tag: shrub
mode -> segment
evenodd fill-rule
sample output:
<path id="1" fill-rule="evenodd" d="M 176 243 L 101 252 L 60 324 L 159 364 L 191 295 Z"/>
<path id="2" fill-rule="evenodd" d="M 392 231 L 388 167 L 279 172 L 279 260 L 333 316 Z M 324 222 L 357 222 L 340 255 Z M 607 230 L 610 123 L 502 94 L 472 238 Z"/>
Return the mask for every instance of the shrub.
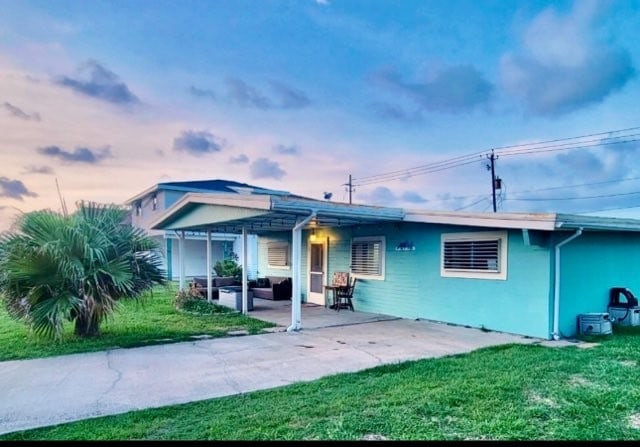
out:
<path id="1" fill-rule="evenodd" d="M 179 291 L 174 299 L 174 305 L 177 310 L 184 312 L 200 315 L 207 315 L 231 313 L 236 311 L 228 307 L 217 304 L 211 303 L 204 299 L 196 292 L 191 290 L 185 291 Z"/>

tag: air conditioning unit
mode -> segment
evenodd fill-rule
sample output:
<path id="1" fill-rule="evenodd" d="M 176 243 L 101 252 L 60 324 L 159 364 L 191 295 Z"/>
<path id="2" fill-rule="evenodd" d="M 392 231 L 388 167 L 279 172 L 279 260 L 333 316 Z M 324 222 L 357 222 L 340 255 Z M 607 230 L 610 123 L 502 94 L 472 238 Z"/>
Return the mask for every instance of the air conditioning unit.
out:
<path id="1" fill-rule="evenodd" d="M 610 301 L 608 309 L 612 322 L 627 326 L 640 326 L 640 308 L 638 305 L 638 300 L 629 289 L 621 287 L 610 288 Z"/>
<path id="2" fill-rule="evenodd" d="M 640 307 L 626 308 L 613 307 L 609 307 L 608 309 L 611 319 L 613 323 L 617 323 L 626 326 L 640 326 Z"/>
<path id="3" fill-rule="evenodd" d="M 587 313 L 578 315 L 578 325 L 579 333 L 583 335 L 606 335 L 612 333 L 612 324 L 608 313 Z"/>

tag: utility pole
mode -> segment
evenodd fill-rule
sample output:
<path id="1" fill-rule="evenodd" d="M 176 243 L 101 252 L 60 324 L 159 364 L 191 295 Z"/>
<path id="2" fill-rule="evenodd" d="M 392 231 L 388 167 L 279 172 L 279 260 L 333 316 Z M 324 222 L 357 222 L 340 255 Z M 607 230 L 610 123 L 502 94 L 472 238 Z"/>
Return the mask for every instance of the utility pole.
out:
<path id="1" fill-rule="evenodd" d="M 355 190 L 352 183 L 352 176 L 353 175 L 349 174 L 349 179 L 348 183 L 342 185 L 348 187 L 349 197 L 349 204 L 352 204 L 352 192 L 356 191 Z"/>
<path id="2" fill-rule="evenodd" d="M 495 177 L 495 161 L 498 157 L 494 155 L 494 150 L 492 150 L 490 155 L 487 155 L 487 157 L 490 161 L 490 167 L 488 164 L 487 168 L 491 171 L 492 195 L 493 212 L 495 213 L 497 211 L 496 200 L 496 185 L 500 190 L 500 184 L 499 186 L 500 179 Z"/>

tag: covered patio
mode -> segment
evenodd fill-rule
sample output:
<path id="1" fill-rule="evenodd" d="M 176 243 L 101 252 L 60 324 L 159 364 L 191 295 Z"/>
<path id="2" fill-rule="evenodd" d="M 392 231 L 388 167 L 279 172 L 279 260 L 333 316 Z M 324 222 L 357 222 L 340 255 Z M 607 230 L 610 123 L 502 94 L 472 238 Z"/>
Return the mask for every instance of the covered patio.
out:
<path id="1" fill-rule="evenodd" d="M 290 304 L 290 323 L 286 331 L 299 331 L 302 327 L 302 311 L 303 307 L 301 290 L 302 272 L 302 231 L 323 228 L 332 228 L 402 221 L 405 215 L 402 209 L 337 203 L 316 200 L 290 195 L 277 195 L 255 194 L 242 195 L 190 193 L 177 202 L 150 226 L 154 229 L 174 231 L 182 244 L 185 231 L 201 231 L 207 233 L 207 241 L 214 232 L 242 234 L 241 265 L 247 265 L 247 235 L 251 233 L 260 236 L 275 232 L 291 232 L 291 253 L 292 298 Z M 335 323 L 337 318 L 347 321 L 349 317 L 336 315 L 348 313 L 326 309 L 322 306 L 305 305 L 305 318 L 315 313 L 317 324 Z M 242 312 L 248 315 L 248 286 L 247 269 L 243 267 L 242 288 Z M 211 255 L 207 252 L 207 289 L 211 292 Z M 180 258 L 180 289 L 185 289 L 184 259 Z M 365 320 L 376 314 L 365 314 L 355 317 L 360 312 L 350 312 L 353 318 Z M 281 304 L 274 304 L 269 311 L 274 312 Z M 326 317 L 328 323 L 319 323 Z M 254 300 L 254 313 L 260 313 L 256 309 Z M 326 276 L 323 281 L 327 285 Z M 277 316 L 279 322 L 282 316 Z"/>

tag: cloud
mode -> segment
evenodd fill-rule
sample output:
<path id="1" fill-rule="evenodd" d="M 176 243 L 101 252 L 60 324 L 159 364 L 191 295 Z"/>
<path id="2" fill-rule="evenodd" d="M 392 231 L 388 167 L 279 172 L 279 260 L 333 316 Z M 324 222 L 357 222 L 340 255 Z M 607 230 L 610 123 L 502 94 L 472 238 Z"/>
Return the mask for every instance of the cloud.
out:
<path id="1" fill-rule="evenodd" d="M 569 14 L 561 15 L 552 7 L 545 9 L 523 31 L 521 52 L 508 52 L 501 57 L 500 68 L 502 84 L 506 92 L 523 104 L 526 111 L 535 115 L 550 116 L 565 114 L 592 104 L 602 102 L 605 98 L 624 87 L 636 74 L 629 51 L 596 41 L 599 19 L 603 11 L 600 4 L 592 1 L 576 1 Z"/>
<path id="2" fill-rule="evenodd" d="M 640 142 L 629 141 L 624 143 L 590 148 L 568 150 L 558 154 L 540 156 L 536 159 L 505 161 L 501 168 L 501 177 L 512 185 L 506 192 L 507 205 L 512 210 L 571 212 L 581 212 L 629 205 L 628 201 L 635 200 L 640 196 L 631 196 L 626 193 L 638 191 L 637 180 L 640 176 L 640 170 L 636 161 L 640 155 Z M 591 197 L 588 199 L 580 199 L 580 197 Z"/>
<path id="3" fill-rule="evenodd" d="M 330 4 L 329 0 L 315 0 L 316 4 L 323 6 L 328 6 Z"/>
<path id="4" fill-rule="evenodd" d="M 278 103 L 281 109 L 298 109 L 306 107 L 311 104 L 311 101 L 307 95 L 303 91 L 287 85 L 279 81 L 273 80 L 270 83 L 271 88 L 279 100 Z"/>
<path id="5" fill-rule="evenodd" d="M 274 147 L 273 151 L 279 154 L 286 155 L 298 155 L 300 151 L 298 147 L 294 145 L 290 146 L 286 146 L 281 144 Z"/>
<path id="6" fill-rule="evenodd" d="M 214 91 L 207 89 L 203 89 L 193 86 L 192 85 L 189 89 L 189 93 L 193 96 L 204 98 L 208 98 L 213 100 L 217 100 L 217 96 Z"/>
<path id="7" fill-rule="evenodd" d="M 266 178 L 281 179 L 286 173 L 280 166 L 278 162 L 271 161 L 266 158 L 259 158 L 252 163 L 250 167 L 250 171 L 252 178 L 257 179 L 262 178 Z"/>
<path id="8" fill-rule="evenodd" d="M 412 203 L 425 203 L 429 201 L 423 197 L 419 194 L 415 192 L 409 191 L 405 191 L 400 197 L 402 201 Z"/>
<path id="9" fill-rule="evenodd" d="M 243 154 L 233 157 L 229 157 L 229 162 L 233 164 L 244 164 L 249 163 L 249 159 L 247 155 Z"/>
<path id="10" fill-rule="evenodd" d="M 24 169 L 23 174 L 45 174 L 50 175 L 54 174 L 54 170 L 49 166 L 44 166 L 28 165 L 30 166 L 25 166 Z"/>
<path id="11" fill-rule="evenodd" d="M 140 103 L 140 101 L 136 95 L 132 93 L 128 86 L 114 73 L 95 61 L 89 61 L 79 68 L 79 74 L 80 78 L 75 79 L 70 77 L 64 76 L 54 81 L 55 84 L 67 87 L 79 93 L 95 98 L 115 104 L 123 105 Z"/>
<path id="12" fill-rule="evenodd" d="M 29 114 L 18 107 L 8 102 L 4 102 L 3 107 L 13 116 L 21 119 L 26 120 L 40 121 L 41 119 L 39 113 L 33 113 Z"/>
<path id="13" fill-rule="evenodd" d="M 494 89 L 493 85 L 485 79 L 483 75 L 470 65 L 457 65 L 443 68 L 432 76 L 421 82 L 406 82 L 399 74 L 392 70 L 383 70 L 373 75 L 373 80 L 381 85 L 406 96 L 413 101 L 423 110 L 451 113 L 457 113 L 470 111 L 479 106 L 487 104 L 490 100 Z"/>
<path id="14" fill-rule="evenodd" d="M 393 206 L 400 206 L 404 203 L 414 204 L 419 203 L 425 203 L 429 201 L 417 193 L 412 191 L 406 191 L 399 195 L 394 194 L 389 188 L 382 186 L 378 186 L 368 193 L 363 195 L 364 199 L 376 205 Z"/>
<path id="15" fill-rule="evenodd" d="M 5 197 L 12 198 L 18 200 L 23 201 L 24 197 L 35 197 L 39 196 L 36 193 L 29 191 L 22 181 L 18 180 L 12 180 L 4 176 L 0 178 L 0 197 Z"/>
<path id="16" fill-rule="evenodd" d="M 225 81 L 226 85 L 226 97 L 230 102 L 243 107 L 250 107 L 262 110 L 281 109 L 298 109 L 306 107 L 311 104 L 311 100 L 303 91 L 276 80 L 268 81 L 273 94 L 269 95 L 257 88 L 238 78 L 229 78 Z M 201 96 L 207 96 L 210 91 L 204 90 L 198 90 Z"/>
<path id="17" fill-rule="evenodd" d="M 76 147 L 74 151 L 67 151 L 57 146 L 46 146 L 38 149 L 38 152 L 49 157 L 56 158 L 68 163 L 77 163 L 98 164 L 103 160 L 112 157 L 110 149 L 108 146 L 98 150 L 92 149 L 85 147 Z"/>
<path id="18" fill-rule="evenodd" d="M 227 95 L 232 102 L 244 107 L 254 107 L 262 110 L 266 110 L 273 107 L 270 99 L 259 91 L 242 80 L 235 78 L 230 78 L 226 80 L 227 90 Z"/>
<path id="19" fill-rule="evenodd" d="M 386 120 L 397 121 L 407 123 L 414 123 L 422 120 L 422 116 L 418 112 L 410 113 L 403 108 L 401 106 L 384 102 L 372 102 L 370 105 L 370 109 L 376 117 Z"/>
<path id="20" fill-rule="evenodd" d="M 226 145 L 226 141 L 207 131 L 202 131 L 184 130 L 180 136 L 175 138 L 173 144 L 174 151 L 180 151 L 190 153 L 193 155 L 201 155 L 219 152 Z"/>

